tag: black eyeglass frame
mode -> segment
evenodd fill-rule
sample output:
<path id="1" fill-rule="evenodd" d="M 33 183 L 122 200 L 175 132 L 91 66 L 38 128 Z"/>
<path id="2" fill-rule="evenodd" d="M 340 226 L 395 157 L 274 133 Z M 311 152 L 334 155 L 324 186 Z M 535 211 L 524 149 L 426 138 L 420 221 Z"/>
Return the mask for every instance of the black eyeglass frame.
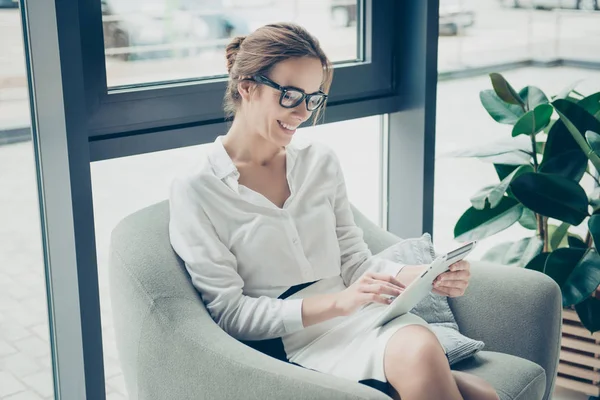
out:
<path id="1" fill-rule="evenodd" d="M 306 107 L 308 111 L 315 111 L 322 107 L 325 103 L 327 101 L 328 95 L 320 90 L 317 92 L 309 94 L 305 93 L 302 89 L 296 87 L 290 86 L 281 86 L 275 82 L 263 75 L 257 75 L 250 78 L 249 80 L 265 85 L 280 91 L 281 93 L 279 100 L 279 104 L 284 108 L 288 108 L 289 109 L 294 108 L 304 101 L 306 103 Z M 300 92 L 303 96 L 293 104 L 287 106 L 283 104 L 284 97 L 288 91 Z M 319 96 L 323 98 L 323 99 L 318 106 L 312 109 L 309 108 L 309 100 L 314 96 Z"/>

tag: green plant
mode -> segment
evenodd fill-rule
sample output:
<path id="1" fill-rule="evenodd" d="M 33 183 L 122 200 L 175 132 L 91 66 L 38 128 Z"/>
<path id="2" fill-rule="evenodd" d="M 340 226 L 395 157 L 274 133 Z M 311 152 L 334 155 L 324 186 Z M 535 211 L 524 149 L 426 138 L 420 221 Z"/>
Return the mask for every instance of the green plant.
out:
<path id="1" fill-rule="evenodd" d="M 540 271 L 554 279 L 561 287 L 564 307 L 574 307 L 586 328 L 592 332 L 600 331 L 600 299 L 597 290 L 600 284 L 600 256 L 598 252 L 600 241 L 600 192 L 598 176 L 600 169 L 600 93 L 585 96 L 574 90 L 574 86 L 567 88 L 550 100 L 539 88 L 529 85 L 518 92 L 499 74 L 490 74 L 493 89 L 480 91 L 480 101 L 492 118 L 499 123 L 512 125 L 510 142 L 496 143 L 486 147 L 455 152 L 454 156 L 475 157 L 493 164 L 500 181 L 482 189 L 471 198 L 472 205 L 455 224 L 454 235 L 457 240 L 484 239 L 517 223 L 532 231 L 532 236 L 515 242 L 503 243 L 489 251 L 483 258 Z M 593 187 L 586 192 L 581 184 L 584 179 L 592 182 Z"/>

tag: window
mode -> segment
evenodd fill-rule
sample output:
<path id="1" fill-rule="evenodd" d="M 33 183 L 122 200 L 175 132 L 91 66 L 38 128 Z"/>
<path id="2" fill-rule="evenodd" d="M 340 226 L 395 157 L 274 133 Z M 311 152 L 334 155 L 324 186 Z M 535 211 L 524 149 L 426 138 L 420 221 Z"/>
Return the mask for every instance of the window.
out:
<path id="1" fill-rule="evenodd" d="M 560 0 L 502 0 L 486 1 L 464 0 L 440 0 L 439 72 L 444 73 L 471 68 L 479 68 L 493 65 L 528 62 L 532 60 L 546 62 L 561 59 L 600 62 L 600 52 L 597 47 L 599 32 L 600 11 L 594 11 L 594 1 Z"/>
<path id="2" fill-rule="evenodd" d="M 21 21 L 17 3 L 9 1 L 0 2 L 0 46 L 2 50 L 0 57 L 0 399 L 29 398 L 33 399 L 54 398 L 53 374 L 50 351 L 50 341 L 45 273 L 40 226 L 40 212 L 34 152 L 29 125 L 30 113 L 21 29 Z"/>
<path id="3" fill-rule="evenodd" d="M 231 38 L 238 35 L 247 35 L 259 27 L 269 23 L 287 21 L 299 23 L 320 39 L 321 45 L 333 62 L 354 61 L 363 58 L 358 49 L 358 35 L 357 16 L 359 1 L 355 0 L 338 1 L 262 0 L 258 1 L 220 0 L 205 1 L 187 0 L 170 1 L 166 0 L 101 0 L 102 19 L 108 86 L 115 86 L 180 80 L 185 79 L 226 75 L 224 50 Z"/>
<path id="4" fill-rule="evenodd" d="M 590 94 L 600 90 L 600 72 L 582 67 L 596 67 L 600 60 L 597 48 L 599 32 L 600 10 L 593 11 L 593 2 L 569 0 L 512 0 L 479 2 L 463 0 L 441 0 L 440 5 L 440 34 L 438 66 L 440 75 L 437 91 L 437 103 L 434 229 L 436 245 L 442 250 L 455 246 L 453 235 L 454 226 L 460 217 L 470 206 L 470 197 L 483 187 L 499 180 L 492 165 L 470 158 L 451 158 L 446 156 L 451 150 L 470 148 L 510 137 L 507 127 L 492 120 L 479 101 L 479 91 L 492 88 L 487 72 L 500 70 L 513 86 L 521 88 L 527 85 L 539 86 L 548 96 L 557 94 L 563 88 L 577 81 L 584 92 Z M 504 241 L 513 241 L 526 236 L 531 236 L 531 232 L 516 224 L 508 229 L 482 241 L 474 253 L 474 257 L 482 257 L 487 250 Z M 463 23 L 466 15 L 474 16 L 473 24 Z M 534 62 L 540 62 L 540 67 L 527 66 Z M 451 14 L 455 16 L 445 20 L 441 16 Z"/>
<path id="5" fill-rule="evenodd" d="M 98 166 L 124 162 L 155 156 L 158 152 L 181 148 L 181 153 L 209 142 L 226 130 L 221 105 L 226 82 L 221 76 L 203 76 L 195 70 L 186 75 L 165 77 L 135 73 L 127 80 L 111 84 L 107 67 L 101 1 L 81 2 L 75 9 L 66 3 L 24 2 L 26 53 L 35 105 L 34 147 L 44 156 L 37 159 L 44 224 L 53 228 L 42 231 L 46 252 L 48 276 L 52 282 L 53 305 L 51 315 L 55 336 L 53 344 L 56 387 L 60 395 L 77 398 L 102 395 L 108 386 L 109 397 L 119 398 L 122 384 L 114 363 L 115 352 L 108 344 L 103 354 L 101 339 L 111 342 L 110 328 L 103 339 L 100 321 L 109 321 L 106 302 L 98 303 L 106 289 L 102 266 L 108 232 L 97 231 L 97 241 L 94 235 L 94 222 L 105 228 L 104 222 L 91 217 L 94 211 L 102 216 L 103 198 L 120 194 L 101 190 L 104 180 Z M 434 71 L 426 60 L 434 60 L 434 40 L 427 46 L 414 45 L 425 38 L 437 13 L 424 3 L 363 0 L 357 2 L 357 22 L 340 30 L 357 36 L 350 52 L 330 55 L 338 62 L 325 118 L 327 124 L 352 120 L 343 126 L 346 133 L 355 125 L 364 127 L 357 135 L 369 135 L 373 147 L 379 155 L 380 124 L 377 118 L 363 124 L 358 119 L 404 110 L 418 120 L 420 113 L 412 110 L 421 94 L 423 71 Z M 382 220 L 378 204 L 379 190 L 373 189 L 382 180 L 369 174 L 369 186 L 349 187 L 350 198 L 362 209 L 359 203 L 370 204 L 370 211 L 363 210 L 372 219 Z M 122 203 L 106 221 L 118 221 L 128 207 L 137 208 L 143 203 Z M 364 158 L 359 154 L 348 158 L 355 165 L 359 159 L 365 169 L 379 167 L 372 156 Z M 123 167 L 112 180 L 128 180 L 135 174 Z M 244 1 L 223 1 L 223 7 L 242 7 L 251 3 Z M 345 25 L 340 11 L 330 14 L 334 24 Z M 416 68 L 403 60 L 416 59 L 427 68 Z M 145 64 L 156 61 L 152 59 L 123 62 Z M 267 1 L 251 1 L 252 6 L 271 4 Z M 165 198 L 157 191 L 144 199 L 148 202 L 153 196 Z M 351 197 L 360 191 L 363 201 Z M 319 37 L 324 32 L 310 28 Z M 103 371 L 102 356 L 107 362 Z M 336 5 L 349 3 L 335 0 Z M 360 151 L 367 149 L 363 142 Z M 350 142 L 353 135 L 345 135 Z"/>

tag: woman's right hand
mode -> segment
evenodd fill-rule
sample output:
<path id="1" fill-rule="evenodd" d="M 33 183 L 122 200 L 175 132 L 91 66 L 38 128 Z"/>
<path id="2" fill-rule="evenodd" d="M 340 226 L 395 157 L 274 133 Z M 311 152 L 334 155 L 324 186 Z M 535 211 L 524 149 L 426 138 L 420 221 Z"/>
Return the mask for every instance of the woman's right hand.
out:
<path id="1" fill-rule="evenodd" d="M 394 300 L 382 295 L 388 295 L 396 297 L 403 292 L 406 286 L 393 276 L 389 275 L 372 272 L 367 272 L 346 289 L 336 294 L 335 305 L 340 314 L 346 316 L 354 313 L 357 309 L 366 304 L 374 302 L 388 305 Z"/>

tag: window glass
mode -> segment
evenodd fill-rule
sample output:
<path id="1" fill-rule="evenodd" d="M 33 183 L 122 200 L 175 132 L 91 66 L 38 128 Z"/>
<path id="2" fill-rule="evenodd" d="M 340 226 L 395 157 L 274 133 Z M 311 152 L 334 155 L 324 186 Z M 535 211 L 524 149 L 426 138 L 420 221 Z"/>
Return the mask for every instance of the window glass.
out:
<path id="1" fill-rule="evenodd" d="M 598 7 L 596 0 L 490 0 L 481 1 L 469 0 L 440 0 L 440 31 L 438 64 L 440 72 L 459 71 L 466 68 L 484 67 L 490 65 L 511 63 L 533 59 L 541 61 L 549 61 L 561 58 L 588 61 L 600 62 L 600 32 L 597 27 L 600 26 L 600 11 L 593 9 Z"/>
<path id="2" fill-rule="evenodd" d="M 437 103 L 434 232 L 435 240 L 440 250 L 454 247 L 457 243 L 453 238 L 454 227 L 459 218 L 471 206 L 470 197 L 486 186 L 498 182 L 498 177 L 492 164 L 473 158 L 455 158 L 445 156 L 455 150 L 483 146 L 491 146 L 494 141 L 511 138 L 510 126 L 497 123 L 487 114 L 479 99 L 480 91 L 492 88 L 487 72 L 500 71 L 517 90 L 528 85 L 538 86 L 549 96 L 555 95 L 563 88 L 577 81 L 582 92 L 589 94 L 600 91 L 600 73 L 596 70 L 600 60 L 600 29 L 600 11 L 596 0 L 440 0 L 440 35 L 439 39 Z M 503 242 L 530 236 L 532 232 L 516 224 L 510 228 L 481 242 L 472 257 L 481 257 L 491 248 Z M 556 60 L 575 62 L 591 68 L 551 67 Z M 548 62 L 549 67 L 523 67 L 530 61 Z M 583 185 L 590 184 L 590 180 L 584 178 Z M 482 68 L 479 73 L 472 68 Z"/>
<path id="3" fill-rule="evenodd" d="M 102 15 L 108 86 L 139 84 L 216 76 L 226 74 L 224 50 L 231 38 L 238 35 L 246 35 L 265 24 L 284 21 L 297 22 L 318 38 L 324 50 L 333 62 L 354 61 L 358 58 L 357 28 L 358 0 L 153 0 L 100 0 L 102 4 Z"/>
<path id="4" fill-rule="evenodd" d="M 17 2 L 10 0 L 0 0 L 0 93 L 0 399 L 53 399 L 54 390 L 50 349 L 45 270 L 42 248 L 40 217 L 35 161 L 30 128 L 30 113 L 20 15 Z"/>

